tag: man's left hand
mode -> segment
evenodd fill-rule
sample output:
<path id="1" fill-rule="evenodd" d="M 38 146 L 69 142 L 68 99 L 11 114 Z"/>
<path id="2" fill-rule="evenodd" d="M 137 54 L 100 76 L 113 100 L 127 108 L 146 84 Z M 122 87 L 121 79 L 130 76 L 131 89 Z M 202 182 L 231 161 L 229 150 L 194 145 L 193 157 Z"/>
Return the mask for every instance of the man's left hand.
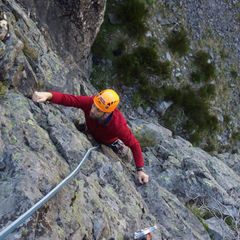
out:
<path id="1" fill-rule="evenodd" d="M 149 179 L 149 176 L 142 171 L 138 171 L 138 179 L 141 184 L 143 184 L 148 183 Z"/>

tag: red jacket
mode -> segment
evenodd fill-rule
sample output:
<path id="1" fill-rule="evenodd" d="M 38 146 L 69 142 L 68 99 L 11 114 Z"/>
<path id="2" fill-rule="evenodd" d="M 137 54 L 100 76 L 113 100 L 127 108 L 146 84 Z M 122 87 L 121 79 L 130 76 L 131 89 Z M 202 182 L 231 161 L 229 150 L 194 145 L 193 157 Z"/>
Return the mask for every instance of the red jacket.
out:
<path id="1" fill-rule="evenodd" d="M 120 111 L 117 109 L 115 109 L 111 118 L 107 125 L 100 125 L 97 120 L 94 120 L 89 117 L 89 115 L 93 102 L 94 96 L 90 97 L 86 96 L 75 96 L 51 91 L 53 97 L 50 102 L 57 104 L 79 108 L 80 108 L 84 111 L 85 117 L 86 122 L 88 129 L 97 142 L 108 144 L 112 144 L 115 140 L 119 139 L 123 141 L 123 143 L 131 149 L 134 157 L 135 163 L 137 168 L 139 167 L 143 167 L 143 160 L 141 148 L 139 143 L 133 135 L 130 130 L 127 126 L 127 122 Z"/>

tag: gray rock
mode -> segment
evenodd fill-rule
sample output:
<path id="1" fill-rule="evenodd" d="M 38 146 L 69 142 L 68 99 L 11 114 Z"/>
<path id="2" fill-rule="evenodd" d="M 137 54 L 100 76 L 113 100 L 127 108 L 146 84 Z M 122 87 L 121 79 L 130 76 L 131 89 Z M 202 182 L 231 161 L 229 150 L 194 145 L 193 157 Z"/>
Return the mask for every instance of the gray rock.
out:
<path id="1" fill-rule="evenodd" d="M 8 24 L 6 20 L 4 19 L 0 21 L 0 39 L 2 42 L 5 38 L 8 32 Z"/>
<path id="2" fill-rule="evenodd" d="M 101 1 L 99 0 L 93 2 L 89 0 L 83 1 L 65 1 L 61 2 L 57 1 L 45 1 L 43 2 L 27 0 L 21 0 L 21 2 L 30 12 L 34 14 L 41 24 L 45 26 L 46 34 L 51 34 L 51 37 L 47 37 L 48 43 L 56 49 L 61 49 L 67 56 L 71 54 L 85 75 L 87 75 L 91 65 L 91 58 L 89 58 L 91 46 L 100 27 L 104 19 L 104 15 L 106 0 Z M 62 21 L 63 17 L 65 21 Z"/>
<path id="3" fill-rule="evenodd" d="M 144 112 L 144 111 L 142 107 L 140 105 L 137 109 L 137 111 L 141 116 Z"/>
<path id="4" fill-rule="evenodd" d="M 224 120 L 224 118 L 222 114 L 217 114 L 217 119 L 221 122 L 225 121 Z"/>
<path id="5" fill-rule="evenodd" d="M 167 101 L 164 101 L 160 103 L 157 108 L 157 112 L 161 114 L 163 116 L 168 108 L 174 103 L 171 101 L 165 102 Z"/>
<path id="6" fill-rule="evenodd" d="M 207 225 L 209 229 L 210 233 L 211 234 L 212 234 L 215 240 L 235 240 L 236 238 L 235 234 L 234 233 L 224 221 L 223 219 L 219 219 L 215 217 L 213 217 L 209 219 L 204 221 Z"/>
<path id="7" fill-rule="evenodd" d="M 160 21 L 161 25 L 168 25 L 172 23 L 167 19 L 161 19 Z"/>
<path id="8" fill-rule="evenodd" d="M 182 73 L 180 72 L 178 72 L 174 75 L 177 77 L 183 76 L 182 75 Z"/>
<path id="9" fill-rule="evenodd" d="M 166 55 L 167 60 L 170 62 L 171 62 L 171 56 L 169 52 L 167 52 Z"/>
<path id="10" fill-rule="evenodd" d="M 110 13 L 108 14 L 108 18 L 110 22 L 110 23 L 114 25 L 121 24 L 121 21 L 117 18 L 115 14 Z"/>
<path id="11" fill-rule="evenodd" d="M 149 31 L 146 33 L 146 37 L 152 37 L 152 35 L 151 31 Z"/>
<path id="12" fill-rule="evenodd" d="M 102 21 L 105 1 L 59 1 L 34 1 L 22 0 L 21 3 L 31 10 L 31 18 L 37 18 L 39 25 L 35 23 L 17 2 L 8 0 L 1 3 L 9 17 L 9 35 L 1 45 L 0 75 L 16 90 L 11 90 L 0 98 L 0 159 L 5 165 L 0 175 L 0 230 L 26 211 L 65 178 L 83 157 L 88 148 L 97 143 L 88 139 L 85 134 L 78 131 L 73 123 L 73 119 L 79 118 L 83 121 L 83 115 L 81 111 L 47 103 L 35 104 L 28 98 L 34 89 L 63 91 L 69 93 L 90 95 L 96 91 L 89 83 L 86 71 L 90 47 Z M 33 216 L 7 237 L 7 240 L 19 238 L 38 239 L 123 239 L 140 229 L 157 224 L 158 228 L 154 233 L 154 239 L 199 240 L 211 240 L 202 224 L 185 205 L 190 202 L 198 201 L 198 204 L 206 206 L 210 211 L 218 211 L 219 215 L 238 217 L 239 207 L 239 188 L 240 184 L 238 155 L 223 155 L 214 157 L 199 148 L 193 147 L 191 143 L 178 136 L 172 136 L 172 132 L 156 123 L 140 120 L 133 118 L 129 122 L 135 135 L 140 135 L 141 144 L 145 142 L 143 153 L 146 173 L 150 176 L 150 182 L 146 185 L 139 185 L 136 179 L 135 165 L 106 154 L 100 149 L 93 151 L 81 168 L 81 172 L 48 202 Z M 56 52 L 58 46 L 70 52 L 74 57 L 59 56 Z M 199 1 L 189 1 L 185 4 L 195 4 L 191 9 L 199 9 Z M 79 57 L 82 57 L 83 69 L 78 66 Z M 43 23 L 47 23 L 45 32 L 40 30 Z M 222 237 L 226 236 L 218 231 L 218 236 Z M 127 107 L 129 112 L 134 115 L 131 108 Z M 168 4 L 175 5 L 174 1 L 169 1 Z M 75 48 L 79 42 L 79 50 Z"/>

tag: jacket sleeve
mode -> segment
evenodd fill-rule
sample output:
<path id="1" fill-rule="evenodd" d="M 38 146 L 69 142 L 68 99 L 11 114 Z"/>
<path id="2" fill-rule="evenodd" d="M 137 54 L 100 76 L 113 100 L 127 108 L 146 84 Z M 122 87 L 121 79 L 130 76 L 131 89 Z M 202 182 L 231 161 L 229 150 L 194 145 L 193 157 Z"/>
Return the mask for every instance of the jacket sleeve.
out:
<path id="1" fill-rule="evenodd" d="M 92 104 L 91 97 L 85 96 L 76 96 L 68 94 L 58 93 L 60 92 L 49 91 L 51 92 L 53 96 L 51 100 L 49 101 L 52 103 L 59 104 L 65 106 L 80 108 L 85 111 L 88 107 Z"/>
<path id="2" fill-rule="evenodd" d="M 118 133 L 118 138 L 123 141 L 124 144 L 130 148 L 133 154 L 134 159 L 136 167 L 137 168 L 142 167 L 144 166 L 142 152 L 141 148 L 139 143 L 130 130 L 127 126 L 128 125 L 123 125 L 125 126 L 121 127 Z"/>

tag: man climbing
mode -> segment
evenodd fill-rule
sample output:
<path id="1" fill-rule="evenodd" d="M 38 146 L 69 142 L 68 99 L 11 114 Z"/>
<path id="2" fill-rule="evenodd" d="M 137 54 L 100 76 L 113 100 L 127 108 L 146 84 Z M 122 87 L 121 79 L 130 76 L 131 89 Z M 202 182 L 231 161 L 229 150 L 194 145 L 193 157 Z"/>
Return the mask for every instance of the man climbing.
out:
<path id="1" fill-rule="evenodd" d="M 115 90 L 107 89 L 102 91 L 95 96 L 90 97 L 86 96 L 77 96 L 50 91 L 51 92 L 34 92 L 32 99 L 35 102 L 39 103 L 44 102 L 48 100 L 52 103 L 79 108 L 82 109 L 85 115 L 85 119 L 88 130 L 97 142 L 102 143 L 112 148 L 118 155 L 122 156 L 124 152 L 126 153 L 125 149 L 131 149 L 134 159 L 137 170 L 138 175 L 138 179 L 141 184 L 147 183 L 149 179 L 148 175 L 144 173 L 143 168 L 144 167 L 143 160 L 142 152 L 139 143 L 133 135 L 127 125 L 127 121 L 126 120 L 118 109 L 116 108 L 119 102 L 119 97 Z"/>

